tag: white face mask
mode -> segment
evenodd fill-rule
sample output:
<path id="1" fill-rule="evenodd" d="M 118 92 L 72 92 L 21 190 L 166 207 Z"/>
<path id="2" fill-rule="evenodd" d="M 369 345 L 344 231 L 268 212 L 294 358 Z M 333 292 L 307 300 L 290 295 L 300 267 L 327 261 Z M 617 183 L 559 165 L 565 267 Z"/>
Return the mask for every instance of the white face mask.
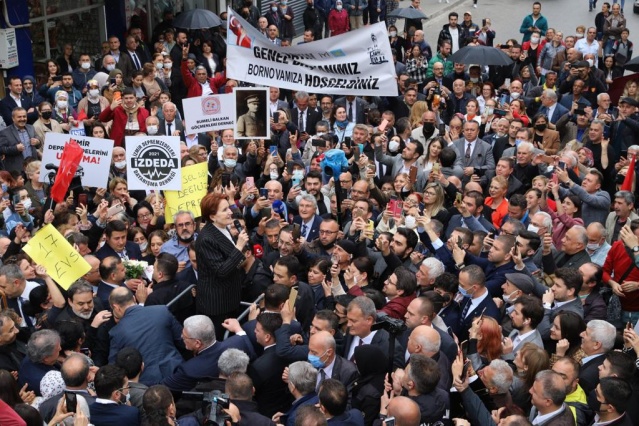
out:
<path id="1" fill-rule="evenodd" d="M 164 65 L 163 63 L 163 68 L 168 69 L 166 70 L 170 70 L 172 67 L 172 63 L 165 63 Z"/>
<path id="2" fill-rule="evenodd" d="M 100 92 L 99 89 L 90 89 L 89 92 L 89 96 L 93 98 L 97 98 L 98 97 Z"/>
<path id="3" fill-rule="evenodd" d="M 124 169 L 126 166 L 126 160 L 122 160 L 124 161 L 119 161 L 114 163 L 115 168 L 120 169 Z"/>
<path id="4" fill-rule="evenodd" d="M 511 94 L 511 98 L 515 100 L 519 98 L 520 97 L 520 93 L 516 92 L 512 92 Z"/>
<path id="5" fill-rule="evenodd" d="M 484 111 L 486 116 L 489 116 L 493 114 L 494 110 L 494 108 L 492 107 L 486 106 Z"/>
<path id="6" fill-rule="evenodd" d="M 539 37 L 531 37 L 531 40 L 530 38 L 531 43 L 535 44 L 539 42 L 540 38 L 539 40 Z"/>
<path id="7" fill-rule="evenodd" d="M 157 67 L 155 68 L 159 70 L 161 69 L 165 66 L 164 65 L 162 62 L 158 62 L 154 65 Z"/>
<path id="8" fill-rule="evenodd" d="M 337 5 L 336 8 L 336 10 L 341 11 L 343 7 L 342 5 Z"/>
<path id="9" fill-rule="evenodd" d="M 57 107 L 60 109 L 66 109 L 68 105 L 67 101 L 57 101 Z"/>
<path id="10" fill-rule="evenodd" d="M 91 68 L 91 66 L 90 62 L 85 62 L 81 63 L 81 68 L 85 70 L 87 70 Z"/>
<path id="11" fill-rule="evenodd" d="M 584 37 L 584 33 L 577 33 L 575 37 L 579 39 Z"/>
<path id="12" fill-rule="evenodd" d="M 22 203 L 25 210 L 28 210 L 32 205 L 32 200 L 29 198 L 28 198 L 24 200 L 23 199 Z"/>
<path id="13" fill-rule="evenodd" d="M 587 59 L 587 61 L 590 67 L 593 67 L 594 61 L 593 59 Z"/>
<path id="14" fill-rule="evenodd" d="M 595 251 L 599 249 L 602 246 L 599 244 L 594 243 L 590 243 L 588 244 L 587 245 L 587 250 L 591 251 Z"/>
<path id="15" fill-rule="evenodd" d="M 478 79 L 480 78 L 472 77 L 470 78 L 471 82 L 476 83 L 480 80 Z"/>
<path id="16" fill-rule="evenodd" d="M 147 125 L 147 134 L 150 135 L 156 135 L 158 131 L 158 126 L 153 125 L 149 125 L 148 127 Z"/>
<path id="17" fill-rule="evenodd" d="M 235 168 L 237 161 L 234 159 L 224 159 L 224 166 L 228 168 Z"/>
<path id="18" fill-rule="evenodd" d="M 528 231 L 531 232 L 538 233 L 540 228 L 537 227 L 531 224 L 529 224 L 527 228 Z"/>
<path id="19" fill-rule="evenodd" d="M 140 243 L 139 246 L 140 250 L 143 252 L 147 249 L 148 245 L 148 242 L 143 242 L 145 243 Z"/>
<path id="20" fill-rule="evenodd" d="M 518 291 L 519 290 L 516 290 L 514 291 L 508 295 L 502 295 L 502 298 L 504 302 L 508 304 L 512 304 L 514 300 L 516 300 L 516 298 L 514 299 L 512 299 L 512 295 Z"/>
<path id="21" fill-rule="evenodd" d="M 278 172 L 276 171 L 271 171 L 269 175 L 271 180 L 277 180 L 279 176 Z"/>
<path id="22" fill-rule="evenodd" d="M 277 7 L 271 7 L 271 11 L 273 12 L 277 12 L 278 8 L 277 10 Z"/>
<path id="23" fill-rule="evenodd" d="M 397 152 L 399 148 L 400 144 L 395 140 L 391 140 L 388 145 L 388 149 L 392 152 Z"/>
<path id="24" fill-rule="evenodd" d="M 115 64 L 107 64 L 105 68 L 106 68 L 107 72 L 108 70 L 109 72 L 114 70 L 115 68 Z"/>
<path id="25" fill-rule="evenodd" d="M 388 34 L 392 37 L 396 37 L 397 36 L 397 32 L 396 31 L 392 31 Z"/>

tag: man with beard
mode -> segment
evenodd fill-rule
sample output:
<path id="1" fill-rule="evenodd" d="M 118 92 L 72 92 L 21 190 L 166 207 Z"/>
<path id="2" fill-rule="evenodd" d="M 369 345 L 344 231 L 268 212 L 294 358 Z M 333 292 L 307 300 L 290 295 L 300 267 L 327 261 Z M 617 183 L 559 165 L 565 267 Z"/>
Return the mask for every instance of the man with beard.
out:
<path id="1" fill-rule="evenodd" d="M 426 151 L 431 141 L 439 136 L 439 133 L 436 124 L 436 117 L 435 113 L 431 111 L 426 111 L 422 116 L 422 126 L 416 128 L 412 131 L 411 135 L 411 139 L 417 140 L 424 146 L 424 150 Z"/>
<path id="2" fill-rule="evenodd" d="M 325 219 L 320 223 L 319 230 L 319 237 L 310 243 L 306 244 L 304 248 L 309 253 L 317 255 L 330 257 L 333 251 L 333 248 L 337 239 L 339 231 L 339 225 L 336 220 L 332 219 Z"/>
<path id="3" fill-rule="evenodd" d="M 309 194 L 315 198 L 317 202 L 317 208 L 316 215 L 324 215 L 330 211 L 330 198 L 321 193 L 322 181 L 322 177 L 321 172 L 313 171 L 309 171 L 304 181 L 304 190 L 299 193 L 293 200 L 287 200 L 287 204 L 290 209 L 296 210 L 300 209 L 298 203 L 300 202 L 303 196 Z"/>
<path id="4" fill-rule="evenodd" d="M 112 315 L 108 310 L 103 308 L 102 301 L 93 295 L 93 289 L 90 283 L 81 278 L 71 285 L 67 291 L 67 305 L 58 316 L 56 320 L 56 325 L 64 321 L 71 321 L 79 323 L 83 325 L 86 336 L 84 346 L 93 351 L 95 342 L 97 337 L 97 331 L 98 327 L 109 320 Z"/>
<path id="5" fill-rule="evenodd" d="M 183 269 L 187 267 L 191 266 L 188 254 L 188 247 L 191 242 L 196 239 L 195 224 L 195 218 L 192 212 L 181 210 L 174 215 L 174 222 L 176 230 L 175 237 L 163 244 L 161 248 L 161 253 L 169 253 L 175 256 L 179 263 L 179 268 Z"/>

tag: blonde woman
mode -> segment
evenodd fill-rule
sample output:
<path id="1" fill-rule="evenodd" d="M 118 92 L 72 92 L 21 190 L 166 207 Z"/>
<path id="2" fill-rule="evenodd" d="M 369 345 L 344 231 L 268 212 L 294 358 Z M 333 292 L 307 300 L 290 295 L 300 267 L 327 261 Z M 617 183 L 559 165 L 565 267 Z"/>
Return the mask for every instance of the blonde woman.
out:
<path id="1" fill-rule="evenodd" d="M 409 119 L 411 125 L 411 129 L 415 129 L 418 127 L 422 126 L 422 117 L 425 112 L 429 111 L 427 102 L 423 101 L 416 101 L 411 109 L 411 113 Z"/>
<path id="2" fill-rule="evenodd" d="M 489 189 L 490 196 L 486 198 L 484 204 L 493 210 L 492 217 L 491 217 L 493 225 L 496 229 L 500 229 L 503 220 L 508 214 L 508 200 L 505 198 L 508 190 L 508 180 L 502 176 L 496 176 L 491 181 Z"/>

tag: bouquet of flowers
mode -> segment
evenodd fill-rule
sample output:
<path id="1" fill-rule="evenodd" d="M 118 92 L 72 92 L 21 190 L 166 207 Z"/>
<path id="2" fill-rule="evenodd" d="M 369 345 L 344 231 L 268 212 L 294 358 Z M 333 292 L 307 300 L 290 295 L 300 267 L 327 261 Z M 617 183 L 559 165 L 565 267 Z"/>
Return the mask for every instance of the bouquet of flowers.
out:
<path id="1" fill-rule="evenodd" d="M 129 279 L 129 278 L 138 279 L 145 276 L 145 270 L 148 266 L 148 262 L 144 261 L 130 260 L 125 260 L 124 262 L 126 278 Z"/>

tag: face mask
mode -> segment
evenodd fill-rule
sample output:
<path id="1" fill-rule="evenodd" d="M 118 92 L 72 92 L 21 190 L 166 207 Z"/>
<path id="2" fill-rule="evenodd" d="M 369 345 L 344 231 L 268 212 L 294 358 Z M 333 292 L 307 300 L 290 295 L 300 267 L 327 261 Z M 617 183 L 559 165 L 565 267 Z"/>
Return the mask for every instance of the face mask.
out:
<path id="1" fill-rule="evenodd" d="M 304 176 L 304 174 L 303 170 L 294 170 L 292 174 L 292 179 L 295 180 L 303 180 Z"/>
<path id="2" fill-rule="evenodd" d="M 530 38 L 531 43 L 535 44 L 539 42 L 540 38 L 539 40 L 539 37 L 531 37 L 531 40 Z"/>
<path id="3" fill-rule="evenodd" d="M 591 251 L 595 251 L 599 249 L 602 246 L 599 244 L 594 243 L 590 243 L 588 244 L 587 245 L 587 250 Z"/>
<path id="4" fill-rule="evenodd" d="M 66 109 L 68 105 L 67 101 L 58 101 L 56 104 L 59 109 Z"/>
<path id="5" fill-rule="evenodd" d="M 512 304 L 515 299 L 512 299 L 512 295 L 518 291 L 519 290 L 516 290 L 514 291 L 508 295 L 502 295 L 502 297 L 503 301 L 507 304 Z"/>
<path id="6" fill-rule="evenodd" d="M 43 119 L 48 120 L 52 117 L 52 111 L 46 111 L 41 114 Z"/>
<path id="7" fill-rule="evenodd" d="M 431 134 L 435 129 L 435 124 L 431 122 L 427 122 L 423 123 L 423 133 L 427 134 Z"/>
<path id="8" fill-rule="evenodd" d="M 24 205 L 25 210 L 28 210 L 32 205 L 32 200 L 29 198 L 25 199 L 27 200 L 22 201 L 23 207 Z"/>
<path id="9" fill-rule="evenodd" d="M 584 33 L 577 33 L 576 36 L 577 39 L 582 38 L 584 37 Z"/>
<path id="10" fill-rule="evenodd" d="M 272 12 L 277 12 L 277 7 L 271 7 Z"/>
<path id="11" fill-rule="evenodd" d="M 124 161 L 119 161 L 114 163 L 115 168 L 120 169 L 124 169 L 126 166 L 126 160 L 122 160 Z"/>
<path id="12" fill-rule="evenodd" d="M 283 7 L 287 6 L 287 2 L 286 1 L 282 1 L 281 4 L 282 8 Z"/>
<path id="13" fill-rule="evenodd" d="M 98 89 L 92 89 L 90 90 L 89 91 L 89 96 L 93 98 L 97 98 L 98 97 L 100 92 L 99 91 Z"/>
<path id="14" fill-rule="evenodd" d="M 535 124 L 535 129 L 538 131 L 542 132 L 546 130 L 547 126 L 547 124 L 537 124 L 536 126 Z"/>
<path id="15" fill-rule="evenodd" d="M 164 65 L 163 63 L 163 68 L 168 69 L 166 70 L 170 70 L 172 67 L 172 63 L 165 63 Z"/>
<path id="16" fill-rule="evenodd" d="M 470 80 L 471 82 L 476 83 L 479 81 L 479 78 L 475 78 L 471 77 Z"/>
<path id="17" fill-rule="evenodd" d="M 115 69 L 115 65 L 113 64 L 109 64 L 105 66 L 106 70 L 110 72 L 114 70 Z"/>
<path id="18" fill-rule="evenodd" d="M 85 70 L 86 70 L 90 69 L 91 65 L 89 62 L 84 62 L 81 64 L 81 68 Z"/>
<path id="19" fill-rule="evenodd" d="M 269 175 L 271 180 L 277 180 L 279 176 L 278 172 L 276 171 L 271 171 Z"/>
<path id="20" fill-rule="evenodd" d="M 147 127 L 147 134 L 150 135 L 156 135 L 158 131 L 158 126 L 152 125 L 148 126 Z"/>
<path id="21" fill-rule="evenodd" d="M 493 115 L 494 109 L 493 107 L 485 107 L 485 111 L 484 109 L 486 115 L 488 116 Z"/>
<path id="22" fill-rule="evenodd" d="M 235 168 L 237 161 L 234 159 L 224 159 L 224 166 L 228 168 Z"/>
<path id="23" fill-rule="evenodd" d="M 141 251 L 143 252 L 147 249 L 148 245 L 148 242 L 143 242 L 145 243 L 140 243 L 139 246 Z"/>
<path id="24" fill-rule="evenodd" d="M 337 5 L 336 8 L 336 10 L 341 11 L 343 7 L 342 5 Z"/>
<path id="25" fill-rule="evenodd" d="M 527 229 L 529 232 L 538 233 L 540 228 L 537 227 L 531 224 L 529 224 L 527 228 Z"/>
<path id="26" fill-rule="evenodd" d="M 121 392 L 120 400 L 120 404 L 127 404 L 130 400 L 130 393 L 125 395 L 122 393 Z"/>
<path id="27" fill-rule="evenodd" d="M 587 61 L 589 65 L 589 67 L 592 67 L 594 64 L 594 60 L 592 59 L 587 59 Z"/>
<path id="28" fill-rule="evenodd" d="M 515 100 L 519 98 L 520 97 L 520 93 L 518 92 L 512 92 L 511 94 L 511 98 Z"/>
<path id="29" fill-rule="evenodd" d="M 164 67 L 164 64 L 160 62 L 157 62 L 155 65 L 156 69 L 160 70 L 161 69 Z"/>
<path id="30" fill-rule="evenodd" d="M 390 37 L 395 37 L 397 36 L 397 32 L 396 31 L 392 31 L 389 33 Z"/>
<path id="31" fill-rule="evenodd" d="M 308 361 L 313 367 L 317 369 L 324 368 L 325 366 L 325 362 L 321 361 L 321 359 L 326 353 L 326 351 L 323 355 L 319 356 L 313 355 L 309 353 L 308 356 Z"/>
<path id="32" fill-rule="evenodd" d="M 470 297 L 473 295 L 466 290 L 461 287 L 458 287 L 458 290 L 461 295 L 466 298 L 466 297 Z"/>
<path id="33" fill-rule="evenodd" d="M 397 152 L 399 148 L 400 144 L 395 140 L 391 140 L 388 145 L 388 149 L 392 152 Z"/>

